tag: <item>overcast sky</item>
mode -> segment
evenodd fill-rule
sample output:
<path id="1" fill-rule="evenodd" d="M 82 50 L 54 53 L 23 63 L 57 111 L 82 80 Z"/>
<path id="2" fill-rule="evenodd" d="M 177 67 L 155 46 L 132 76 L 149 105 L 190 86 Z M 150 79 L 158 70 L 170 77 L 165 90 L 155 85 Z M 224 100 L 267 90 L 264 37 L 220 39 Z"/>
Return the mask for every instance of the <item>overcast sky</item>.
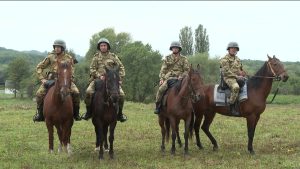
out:
<path id="1" fill-rule="evenodd" d="M 4 2 L 0 1 L 0 46 L 11 49 L 20 50 L 29 50 L 48 51 L 52 50 L 52 42 L 58 38 L 66 40 L 67 48 L 71 48 L 79 55 L 84 56 L 88 49 L 91 36 L 105 28 L 111 27 L 115 29 L 116 33 L 125 32 L 130 33 L 134 41 L 141 41 L 145 44 L 148 43 L 152 46 L 154 50 L 158 50 L 161 54 L 166 55 L 170 53 L 168 49 L 171 42 L 175 40 L 179 40 L 179 30 L 185 26 L 191 26 L 194 31 L 200 23 L 206 28 L 209 36 L 210 46 L 210 57 L 223 56 L 226 52 L 226 47 L 229 41 L 235 41 L 239 43 L 240 49 L 238 56 L 243 59 L 267 60 L 267 54 L 272 55 L 276 55 L 281 61 L 300 61 L 299 53 L 297 50 L 300 46 L 300 38 L 299 34 L 300 28 L 300 2 L 295 2 L 291 1 L 287 2 L 269 1 L 264 2 L 254 1 L 246 2 L 228 1 L 222 2 L 214 1 L 210 2 L 198 1 L 166 1 L 162 2 L 140 1 L 123 1 L 119 2 L 111 1 L 91 1 L 87 2 L 83 1 L 70 1 L 62 2 L 58 1 L 38 2 L 24 2 L 20 1 L 10 2 Z"/>

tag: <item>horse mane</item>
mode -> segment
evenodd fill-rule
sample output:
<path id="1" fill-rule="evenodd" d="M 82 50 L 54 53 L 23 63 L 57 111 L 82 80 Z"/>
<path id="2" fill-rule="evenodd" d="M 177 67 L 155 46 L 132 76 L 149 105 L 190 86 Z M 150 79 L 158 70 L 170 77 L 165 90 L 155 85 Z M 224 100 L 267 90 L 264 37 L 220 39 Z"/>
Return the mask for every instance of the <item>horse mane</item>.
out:
<path id="1" fill-rule="evenodd" d="M 183 79 L 182 80 L 178 80 L 175 84 L 174 86 L 175 88 L 175 94 L 177 95 L 179 92 L 181 88 L 181 86 Z"/>
<path id="2" fill-rule="evenodd" d="M 266 61 L 263 66 L 257 71 L 255 75 L 250 78 L 247 83 L 247 85 L 251 88 L 255 88 L 255 89 L 259 88 L 262 82 L 262 79 L 259 77 L 255 77 L 258 76 L 265 76 L 265 72 L 266 73 L 268 68 L 267 63 Z"/>

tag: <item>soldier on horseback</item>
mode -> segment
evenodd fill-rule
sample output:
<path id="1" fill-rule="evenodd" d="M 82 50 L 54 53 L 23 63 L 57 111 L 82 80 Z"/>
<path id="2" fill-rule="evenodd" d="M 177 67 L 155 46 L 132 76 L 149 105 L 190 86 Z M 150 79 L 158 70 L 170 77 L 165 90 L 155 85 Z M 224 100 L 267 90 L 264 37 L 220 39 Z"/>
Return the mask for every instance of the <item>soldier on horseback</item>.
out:
<path id="1" fill-rule="evenodd" d="M 242 81 L 243 81 L 246 74 L 243 70 L 242 64 L 240 60 L 237 55 L 236 55 L 239 50 L 239 46 L 238 43 L 234 42 L 230 42 L 227 47 L 228 54 L 227 54 L 222 58 L 220 60 L 220 64 L 221 72 L 223 76 L 223 79 L 230 89 L 231 90 L 231 94 L 229 99 L 230 109 L 233 115 L 237 115 L 240 113 L 235 110 L 234 105 L 237 98 L 239 94 L 240 87 L 237 81 L 241 80 Z"/>
<path id="2" fill-rule="evenodd" d="M 95 84 L 94 82 L 96 78 L 101 78 L 99 79 L 104 80 L 104 76 L 106 72 L 105 68 L 110 69 L 108 68 L 115 67 L 115 66 L 119 67 L 119 75 L 121 79 L 119 83 L 120 83 L 120 92 L 119 105 L 119 109 L 118 113 L 117 120 L 121 122 L 126 122 L 127 118 L 123 113 L 123 109 L 125 93 L 123 91 L 121 87 L 122 81 L 125 76 L 125 69 L 123 65 L 118 56 L 113 53 L 110 52 L 110 43 L 106 38 L 102 38 L 98 41 L 97 45 L 97 49 L 100 51 L 95 54 L 90 66 L 90 83 L 86 91 L 86 96 L 85 100 L 87 112 L 83 115 L 82 119 L 87 120 L 92 117 L 91 106 L 92 101 L 92 97 L 95 92 Z"/>
<path id="3" fill-rule="evenodd" d="M 173 54 L 167 55 L 163 61 L 159 76 L 160 80 L 159 85 L 160 85 L 156 95 L 156 108 L 154 112 L 155 114 L 159 114 L 161 105 L 161 101 L 164 93 L 167 90 L 168 86 L 167 81 L 170 79 L 182 79 L 183 76 L 188 74 L 189 70 L 189 65 L 187 57 L 181 55 L 180 53 L 182 49 L 180 42 L 175 41 L 171 43 L 169 50 L 171 50 Z"/>
<path id="4" fill-rule="evenodd" d="M 66 48 L 66 44 L 65 41 L 59 39 L 54 41 L 53 45 L 53 49 L 54 49 L 44 60 L 37 65 L 36 70 L 38 77 L 42 84 L 40 86 L 36 93 L 37 111 L 34 117 L 33 116 L 33 121 L 44 121 L 43 110 L 43 104 L 44 98 L 47 92 L 47 88 L 45 86 L 51 79 L 52 81 L 56 78 L 58 65 L 57 64 L 57 60 L 68 60 L 72 62 L 70 63 L 74 63 L 76 62 L 71 55 L 65 53 Z M 79 114 L 80 102 L 80 98 L 79 91 L 73 81 L 70 88 L 73 102 L 74 111 L 73 112 L 74 119 L 79 122 L 81 118 Z M 44 70 L 49 68 L 49 73 L 48 71 L 47 76 L 46 78 L 43 74 L 43 70 Z M 72 67 L 72 77 L 74 78 L 73 73 L 74 75 L 74 67 Z"/>

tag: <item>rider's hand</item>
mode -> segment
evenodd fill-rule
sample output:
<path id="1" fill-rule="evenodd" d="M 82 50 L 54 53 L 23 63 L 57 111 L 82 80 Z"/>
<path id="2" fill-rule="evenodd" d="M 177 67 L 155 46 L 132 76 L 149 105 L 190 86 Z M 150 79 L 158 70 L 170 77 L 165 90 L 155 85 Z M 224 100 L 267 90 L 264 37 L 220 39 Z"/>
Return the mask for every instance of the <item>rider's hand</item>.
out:
<path id="1" fill-rule="evenodd" d="M 242 77 L 246 76 L 246 75 L 245 71 L 239 71 L 239 76 L 244 76 Z"/>
<path id="2" fill-rule="evenodd" d="M 105 80 L 105 78 L 102 74 L 99 78 L 102 80 Z"/>
<path id="3" fill-rule="evenodd" d="M 162 85 L 164 81 L 165 80 L 160 80 L 159 85 Z"/>
<path id="4" fill-rule="evenodd" d="M 120 79 L 119 84 L 120 85 L 122 85 L 122 81 Z"/>
<path id="5" fill-rule="evenodd" d="M 237 76 L 237 79 L 243 80 L 245 78 L 242 76 Z"/>
<path id="6" fill-rule="evenodd" d="M 41 80 L 42 84 L 44 84 L 48 81 L 45 79 L 43 79 Z"/>

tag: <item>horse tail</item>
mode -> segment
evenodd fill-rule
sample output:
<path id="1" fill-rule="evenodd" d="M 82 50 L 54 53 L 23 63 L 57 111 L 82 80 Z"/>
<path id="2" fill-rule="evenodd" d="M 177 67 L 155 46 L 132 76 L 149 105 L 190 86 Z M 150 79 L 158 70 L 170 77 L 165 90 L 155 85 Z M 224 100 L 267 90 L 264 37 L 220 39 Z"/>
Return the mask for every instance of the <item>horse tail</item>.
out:
<path id="1" fill-rule="evenodd" d="M 166 141 L 169 142 L 170 134 L 170 120 L 167 118 L 165 118 L 165 122 L 166 136 Z"/>
<path id="2" fill-rule="evenodd" d="M 192 110 L 191 120 L 189 128 L 189 137 L 191 140 L 193 136 L 194 126 L 195 116 L 195 112 L 193 111 Z"/>

